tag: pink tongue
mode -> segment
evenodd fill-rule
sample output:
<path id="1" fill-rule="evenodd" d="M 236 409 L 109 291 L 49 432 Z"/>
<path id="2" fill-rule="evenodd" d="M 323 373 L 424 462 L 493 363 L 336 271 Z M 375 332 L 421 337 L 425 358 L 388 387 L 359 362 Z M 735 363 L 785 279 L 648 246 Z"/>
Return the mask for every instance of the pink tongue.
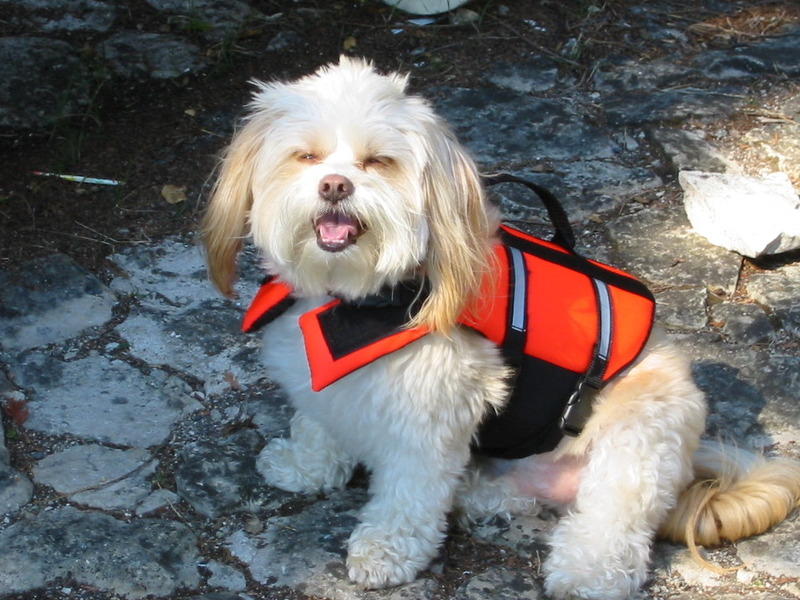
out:
<path id="1" fill-rule="evenodd" d="M 338 213 L 327 213 L 320 218 L 316 224 L 318 234 L 321 241 L 325 243 L 340 244 L 344 244 L 357 235 L 358 230 L 358 226 L 355 220 L 351 217 Z"/>

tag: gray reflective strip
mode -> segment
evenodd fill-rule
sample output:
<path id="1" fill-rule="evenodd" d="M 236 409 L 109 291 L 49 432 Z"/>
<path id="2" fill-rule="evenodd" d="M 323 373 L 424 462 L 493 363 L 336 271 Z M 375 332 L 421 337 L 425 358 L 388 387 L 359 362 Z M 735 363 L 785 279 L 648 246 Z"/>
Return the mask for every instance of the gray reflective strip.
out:
<path id="1" fill-rule="evenodd" d="M 525 331 L 526 320 L 527 290 L 527 276 L 523 254 L 518 248 L 509 247 L 514 276 L 514 286 L 512 302 L 512 307 L 511 328 L 517 331 Z"/>
<path id="2" fill-rule="evenodd" d="M 612 330 L 612 308 L 611 299 L 608 287 L 605 283 L 596 279 L 592 279 L 597 292 L 600 324 L 599 322 L 599 334 L 597 352 L 598 357 L 604 361 L 608 360 L 610 353 Z"/>

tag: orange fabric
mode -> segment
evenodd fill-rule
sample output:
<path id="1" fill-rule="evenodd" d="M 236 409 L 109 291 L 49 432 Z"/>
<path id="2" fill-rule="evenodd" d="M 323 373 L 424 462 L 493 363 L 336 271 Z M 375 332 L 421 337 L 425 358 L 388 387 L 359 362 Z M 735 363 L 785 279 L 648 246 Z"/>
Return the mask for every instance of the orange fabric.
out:
<path id="1" fill-rule="evenodd" d="M 592 363 L 598 336 L 599 309 L 592 277 L 582 272 L 529 253 L 523 253 L 528 274 L 527 299 L 527 334 L 523 353 L 576 373 L 585 373 Z M 333 357 L 319 319 L 320 314 L 336 306 L 341 300 L 334 300 L 299 317 L 311 371 L 313 390 L 318 391 L 357 369 L 426 335 L 427 328 L 406 329 L 392 333 L 338 359 Z M 630 364 L 640 352 L 649 336 L 655 307 L 651 299 L 607 283 L 613 309 L 611 353 L 603 380 L 608 380 Z M 485 281 L 479 298 L 459 319 L 460 323 L 476 330 L 501 347 L 506 341 L 510 297 L 511 271 L 506 245 L 498 243 L 495 248 L 498 271 Z M 279 282 L 270 282 L 262 286 L 245 316 L 243 328 L 248 332 L 272 308 L 287 298 L 293 290 L 287 285 Z M 545 248 L 573 256 L 570 252 L 557 245 L 503 226 L 509 234 Z M 634 280 L 627 273 L 595 261 L 588 261 L 600 269 Z"/>
<path id="2" fill-rule="evenodd" d="M 602 380 L 607 381 L 630 364 L 641 351 L 649 336 L 655 314 L 655 303 L 633 293 L 611 286 L 610 291 L 614 308 L 612 353 L 609 359 L 608 368 Z"/>
<path id="3" fill-rule="evenodd" d="M 245 314 L 242 325 L 242 329 L 246 332 L 250 331 L 265 314 L 290 296 L 293 290 L 288 284 L 276 281 L 269 281 L 261 286 Z"/>
<path id="4" fill-rule="evenodd" d="M 318 318 L 319 314 L 342 302 L 337 299 L 304 314 L 299 319 L 300 327 L 303 333 L 311 374 L 312 389 L 317 392 L 346 375 L 371 362 L 385 355 L 395 351 L 428 334 L 428 329 L 421 327 L 406 329 L 391 335 L 342 357 L 337 360 L 332 356 Z"/>

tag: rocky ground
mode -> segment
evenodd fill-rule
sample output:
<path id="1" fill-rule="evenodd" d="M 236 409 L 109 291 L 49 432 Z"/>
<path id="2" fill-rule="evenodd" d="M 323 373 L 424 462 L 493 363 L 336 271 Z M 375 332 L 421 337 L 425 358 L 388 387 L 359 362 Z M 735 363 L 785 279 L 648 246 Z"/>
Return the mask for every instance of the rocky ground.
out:
<path id="1" fill-rule="evenodd" d="M 383 68 L 411 71 L 414 89 L 432 100 L 487 170 L 509 170 L 550 187 L 565 201 L 584 253 L 628 269 L 647 280 L 658 297 L 660 321 L 695 360 L 695 376 L 712 403 L 708 434 L 800 459 L 800 307 L 800 255 L 797 250 L 755 259 L 713 245 L 693 229 L 685 214 L 679 171 L 755 176 L 778 172 L 800 186 L 800 9 L 791 2 L 547 1 L 472 2 L 461 12 L 420 23 L 377 2 L 146 0 L 0 0 L 0 376 L 5 442 L 0 451 L 0 599 L 17 600 L 83 598 L 359 598 L 470 599 L 543 597 L 540 563 L 555 516 L 489 522 L 466 531 L 454 528 L 438 560 L 413 585 L 383 592 L 360 592 L 345 580 L 342 548 L 367 490 L 363 473 L 344 492 L 310 499 L 264 487 L 254 469 L 254 456 L 267 439 L 284 434 L 290 414 L 280 391 L 263 377 L 257 361 L 258 339 L 238 332 L 242 305 L 219 299 L 207 283 L 193 234 L 215 162 L 249 93 L 247 79 L 296 76 L 344 52 L 371 57 Z M 768 534 L 707 552 L 720 565 L 746 565 L 723 575 L 704 570 L 680 547 L 658 542 L 645 598 L 800 599 L 800 522 L 797 514 Z M 533 199 L 514 189 L 496 190 L 508 216 L 517 223 L 544 233 L 543 212 Z M 125 185 L 94 185 L 32 175 L 32 170 L 112 179 Z M 259 278 L 251 255 L 240 292 L 245 304 Z"/>

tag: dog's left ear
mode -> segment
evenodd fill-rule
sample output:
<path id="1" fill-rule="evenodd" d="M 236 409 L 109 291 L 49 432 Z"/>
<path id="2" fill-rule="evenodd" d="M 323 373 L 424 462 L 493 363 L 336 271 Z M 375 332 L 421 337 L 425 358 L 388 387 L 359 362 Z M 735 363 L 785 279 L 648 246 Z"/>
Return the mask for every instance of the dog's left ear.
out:
<path id="1" fill-rule="evenodd" d="M 264 116 L 257 113 L 250 116 L 241 130 L 236 133 L 222 160 L 220 172 L 202 224 L 202 239 L 205 249 L 210 279 L 222 293 L 229 297 L 234 295 L 233 287 L 236 280 L 236 261 L 247 233 L 247 221 L 252 204 L 252 181 L 257 155 L 264 142 L 264 138 L 267 127 Z"/>
<path id="2" fill-rule="evenodd" d="M 422 184 L 430 230 L 430 242 L 424 265 L 425 275 L 430 282 L 431 292 L 411 325 L 421 325 L 446 334 L 456 323 L 468 303 L 476 297 L 484 278 L 492 272 L 493 259 L 492 242 L 498 223 L 496 211 L 487 204 L 477 168 L 473 160 L 445 124 L 437 120 L 431 126 L 426 136 L 427 164 L 422 177 Z"/>

